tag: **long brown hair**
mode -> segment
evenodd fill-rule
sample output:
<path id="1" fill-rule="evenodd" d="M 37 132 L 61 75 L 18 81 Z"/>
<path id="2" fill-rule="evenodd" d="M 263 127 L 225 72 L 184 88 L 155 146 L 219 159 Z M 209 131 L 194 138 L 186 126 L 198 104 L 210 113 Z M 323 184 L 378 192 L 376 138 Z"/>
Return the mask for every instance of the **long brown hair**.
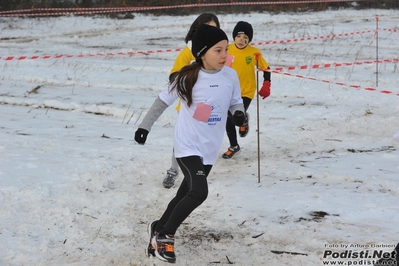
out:
<path id="1" fill-rule="evenodd" d="M 189 30 L 185 38 L 185 42 L 187 43 L 192 40 L 192 38 L 195 32 L 200 25 L 209 23 L 212 21 L 214 21 L 216 23 L 216 27 L 220 28 L 220 25 L 218 17 L 214 14 L 210 13 L 202 13 L 197 17 L 191 25 Z"/>
<path id="2" fill-rule="evenodd" d="M 170 89 L 170 93 L 175 89 L 179 97 L 186 101 L 188 106 L 190 107 L 192 103 L 192 94 L 193 88 L 196 83 L 198 79 L 199 72 L 202 66 L 202 60 L 197 60 L 196 62 L 185 66 L 178 72 Z"/>

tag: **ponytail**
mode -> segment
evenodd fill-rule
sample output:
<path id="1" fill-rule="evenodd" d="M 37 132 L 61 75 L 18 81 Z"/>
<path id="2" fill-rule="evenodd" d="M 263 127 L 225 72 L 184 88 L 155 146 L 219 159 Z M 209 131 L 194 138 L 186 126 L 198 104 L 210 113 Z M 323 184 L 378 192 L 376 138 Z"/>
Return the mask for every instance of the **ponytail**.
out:
<path id="1" fill-rule="evenodd" d="M 192 103 L 192 94 L 193 88 L 197 81 L 200 69 L 201 69 L 202 62 L 200 59 L 198 63 L 198 61 L 190 65 L 185 66 L 178 72 L 176 77 L 175 78 L 171 88 L 170 87 L 170 92 L 174 91 L 175 89 L 179 97 L 186 101 L 188 106 L 190 107 Z"/>

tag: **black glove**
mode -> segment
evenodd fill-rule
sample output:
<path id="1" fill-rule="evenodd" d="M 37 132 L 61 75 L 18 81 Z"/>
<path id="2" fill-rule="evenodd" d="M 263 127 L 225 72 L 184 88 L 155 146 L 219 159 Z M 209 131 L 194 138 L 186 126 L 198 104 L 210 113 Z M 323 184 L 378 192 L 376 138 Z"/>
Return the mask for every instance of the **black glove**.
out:
<path id="1" fill-rule="evenodd" d="M 148 133 L 149 133 L 146 129 L 138 128 L 136 132 L 135 133 L 135 138 L 134 138 L 136 142 L 138 142 L 140 144 L 144 144 L 147 138 Z"/>
<path id="2" fill-rule="evenodd" d="M 246 117 L 244 113 L 244 112 L 237 110 L 232 117 L 233 123 L 237 126 L 242 126 L 244 123 L 246 119 Z"/>

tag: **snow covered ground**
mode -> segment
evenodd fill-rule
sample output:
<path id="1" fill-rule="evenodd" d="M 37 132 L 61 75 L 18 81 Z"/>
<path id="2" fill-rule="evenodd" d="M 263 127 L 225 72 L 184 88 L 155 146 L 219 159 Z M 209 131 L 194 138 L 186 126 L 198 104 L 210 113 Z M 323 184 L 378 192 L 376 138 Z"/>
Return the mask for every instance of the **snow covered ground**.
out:
<path id="1" fill-rule="evenodd" d="M 391 251 L 398 241 L 399 151 L 399 71 L 398 66 L 399 14 L 397 10 L 340 10 L 292 14 L 218 14 L 223 29 L 230 38 L 234 25 L 240 20 L 249 21 L 255 29 L 254 40 L 273 69 L 283 68 L 279 73 L 272 73 L 272 95 L 265 100 L 259 100 L 260 126 L 260 174 L 258 168 L 256 119 L 257 115 L 256 98 L 250 106 L 251 130 L 247 137 L 239 140 L 243 152 L 230 160 L 219 159 L 209 176 L 210 192 L 208 199 L 183 224 L 176 234 L 177 265 L 326 265 L 332 257 L 323 258 L 327 250 L 334 252 L 377 250 Z M 183 39 L 191 23 L 197 16 L 155 16 L 136 14 L 133 20 L 121 20 L 102 17 L 18 18 L 0 18 L 0 265 L 163 265 L 158 259 L 145 257 L 144 251 L 147 241 L 146 225 L 158 218 L 178 188 L 166 189 L 162 188 L 162 180 L 170 163 L 173 129 L 177 114 L 172 106 L 156 122 L 144 146 L 133 142 L 134 133 L 151 104 L 167 82 L 169 71 L 178 53 L 175 49 L 184 47 Z M 220 155 L 229 147 L 226 137 Z M 360 264 L 358 258 L 342 261 Z M 379 31 L 375 34 L 377 14 Z M 29 58 L 17 60 L 21 55 Z"/>

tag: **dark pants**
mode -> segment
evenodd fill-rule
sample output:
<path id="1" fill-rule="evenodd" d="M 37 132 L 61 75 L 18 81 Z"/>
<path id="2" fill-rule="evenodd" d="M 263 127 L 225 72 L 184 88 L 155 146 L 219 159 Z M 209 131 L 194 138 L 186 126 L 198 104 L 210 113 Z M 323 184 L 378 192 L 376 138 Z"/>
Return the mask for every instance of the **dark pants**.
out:
<path id="1" fill-rule="evenodd" d="M 195 209 L 205 201 L 208 195 L 208 188 L 207 177 L 213 165 L 204 165 L 201 158 L 198 156 L 191 156 L 176 159 L 184 176 L 184 178 L 174 198 L 169 203 L 165 211 L 156 225 L 155 230 L 164 234 L 174 234 L 178 228 L 182 223 L 191 213 Z"/>
<path id="2" fill-rule="evenodd" d="M 226 131 L 230 144 L 231 147 L 236 146 L 238 145 L 236 128 L 235 124 L 230 120 L 232 119 L 227 119 L 226 126 Z M 243 104 L 246 112 L 252 100 L 250 98 L 244 97 L 243 98 Z M 232 115 L 229 111 L 228 116 L 229 117 L 233 116 Z"/>

